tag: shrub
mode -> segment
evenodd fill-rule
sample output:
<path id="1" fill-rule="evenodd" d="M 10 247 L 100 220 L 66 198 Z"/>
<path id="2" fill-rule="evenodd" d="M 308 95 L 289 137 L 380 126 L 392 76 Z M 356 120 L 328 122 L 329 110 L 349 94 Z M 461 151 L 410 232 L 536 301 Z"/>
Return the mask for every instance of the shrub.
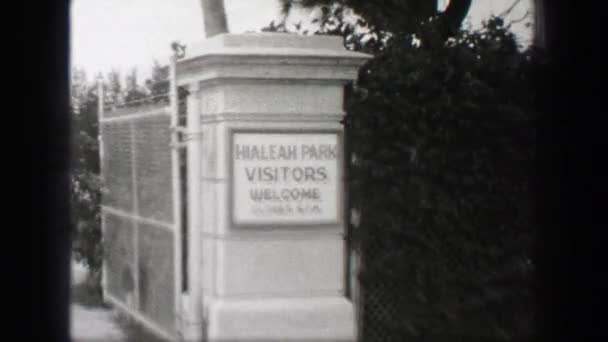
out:
<path id="1" fill-rule="evenodd" d="M 534 155 L 535 93 L 531 80 L 539 57 L 534 50 L 520 51 L 513 36 L 499 18 L 491 18 L 479 32 L 464 31 L 444 44 L 420 45 L 414 35 L 393 36 L 375 52 L 375 57 L 361 69 L 358 87 L 350 91 L 346 101 L 348 141 L 355 161 L 351 166 L 351 201 L 360 212 L 360 224 L 353 237 L 363 252 L 364 263 L 360 275 L 365 305 L 374 301 L 378 289 L 386 289 L 392 302 L 382 303 L 392 308 L 394 314 L 383 326 L 387 335 L 400 338 L 444 335 L 493 338 L 528 337 L 533 334 L 533 300 L 534 263 L 531 252 L 535 229 L 531 220 L 530 183 Z M 422 33 L 429 42 L 435 33 L 431 22 Z"/>

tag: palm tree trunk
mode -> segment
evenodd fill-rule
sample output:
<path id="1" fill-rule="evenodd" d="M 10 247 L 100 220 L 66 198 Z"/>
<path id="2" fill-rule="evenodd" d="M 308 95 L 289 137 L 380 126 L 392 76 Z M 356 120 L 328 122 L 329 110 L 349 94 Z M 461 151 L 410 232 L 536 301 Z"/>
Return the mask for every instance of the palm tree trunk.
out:
<path id="1" fill-rule="evenodd" d="M 444 12 L 440 15 L 443 21 L 443 30 L 444 40 L 456 34 L 460 28 L 469 11 L 471 4 L 472 0 L 450 0 L 448 5 Z"/>
<path id="2" fill-rule="evenodd" d="M 206 37 L 209 38 L 222 33 L 227 33 L 228 29 L 225 9 L 223 0 L 201 0 L 203 15 L 205 34 Z"/>

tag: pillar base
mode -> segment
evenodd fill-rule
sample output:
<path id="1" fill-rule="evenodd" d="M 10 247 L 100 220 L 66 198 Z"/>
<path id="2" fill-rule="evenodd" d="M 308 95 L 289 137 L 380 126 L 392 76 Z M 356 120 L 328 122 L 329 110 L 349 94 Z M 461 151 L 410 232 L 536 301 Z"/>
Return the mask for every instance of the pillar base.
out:
<path id="1" fill-rule="evenodd" d="M 198 342 L 203 341 L 204 333 L 204 322 L 183 322 L 181 328 L 181 332 L 180 341 L 187 342 Z"/>
<path id="2" fill-rule="evenodd" d="M 204 323 L 200 317 L 201 316 L 195 314 L 193 306 L 194 302 L 189 294 L 182 294 L 182 305 L 180 325 L 180 341 L 187 342 L 198 342 L 203 341 L 204 333 Z"/>
<path id="3" fill-rule="evenodd" d="M 335 297 L 307 298 L 253 299 L 222 299 L 209 304 L 208 338 L 209 342 L 230 341 L 279 341 L 283 342 L 298 341 L 319 341 L 350 342 L 355 341 L 355 317 L 352 303 L 347 298 Z"/>

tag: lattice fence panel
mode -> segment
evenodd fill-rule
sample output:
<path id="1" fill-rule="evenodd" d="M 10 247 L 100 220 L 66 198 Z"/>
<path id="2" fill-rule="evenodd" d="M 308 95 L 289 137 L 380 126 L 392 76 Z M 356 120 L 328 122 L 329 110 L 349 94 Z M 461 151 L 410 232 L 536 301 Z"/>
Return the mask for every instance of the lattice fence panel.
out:
<path id="1" fill-rule="evenodd" d="M 132 176 L 133 178 L 132 161 L 133 153 L 131 143 L 131 128 L 129 122 L 120 121 L 116 122 L 107 122 L 102 124 L 103 139 L 102 137 L 103 146 L 102 175 L 107 192 L 103 196 L 103 205 L 119 209 L 128 212 L 133 212 L 133 197 L 134 199 Z"/>
<path id="2" fill-rule="evenodd" d="M 171 172 L 171 142 L 170 119 L 169 115 L 157 114 L 134 121 L 134 133 L 136 180 L 137 187 L 138 211 L 138 216 L 169 222 L 173 221 L 172 177 Z"/>
<path id="3" fill-rule="evenodd" d="M 110 295 L 127 304 L 129 294 L 134 294 L 134 288 L 134 233 L 133 224 L 131 219 L 125 218 L 108 213 L 104 213 L 104 239 L 106 290 Z"/>
<path id="4" fill-rule="evenodd" d="M 404 286 L 376 271 L 385 267 L 381 261 L 391 250 L 379 239 L 372 239 L 364 244 L 362 263 L 371 276 L 363 277 L 360 284 L 361 292 L 358 305 L 362 312 L 359 323 L 359 340 L 363 342 L 401 342 L 407 334 L 403 332 L 403 315 L 407 310 L 407 305 L 403 302 L 407 295 L 404 291 Z"/>
<path id="5" fill-rule="evenodd" d="M 153 321 L 171 332 L 175 329 L 174 324 L 175 287 L 174 278 L 174 248 L 173 233 L 165 229 L 154 225 L 144 224 L 139 224 L 139 242 L 138 246 L 139 254 L 139 265 L 138 269 L 139 275 L 140 308 L 143 313 Z"/>

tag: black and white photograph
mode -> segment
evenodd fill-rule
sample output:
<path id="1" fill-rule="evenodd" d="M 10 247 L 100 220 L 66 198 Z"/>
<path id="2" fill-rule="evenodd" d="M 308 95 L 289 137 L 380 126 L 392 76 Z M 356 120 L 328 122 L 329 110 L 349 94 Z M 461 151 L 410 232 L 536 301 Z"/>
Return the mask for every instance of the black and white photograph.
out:
<path id="1" fill-rule="evenodd" d="M 539 256 L 540 225 L 536 178 L 539 155 L 539 121 L 547 110 L 542 94 L 552 57 L 553 31 L 544 0 L 69 0 L 69 135 L 69 292 L 69 340 L 76 342 L 130 342 L 157 341 L 262 342 L 536 341 L 544 334 L 550 319 L 541 308 L 540 271 L 547 259 Z"/>

